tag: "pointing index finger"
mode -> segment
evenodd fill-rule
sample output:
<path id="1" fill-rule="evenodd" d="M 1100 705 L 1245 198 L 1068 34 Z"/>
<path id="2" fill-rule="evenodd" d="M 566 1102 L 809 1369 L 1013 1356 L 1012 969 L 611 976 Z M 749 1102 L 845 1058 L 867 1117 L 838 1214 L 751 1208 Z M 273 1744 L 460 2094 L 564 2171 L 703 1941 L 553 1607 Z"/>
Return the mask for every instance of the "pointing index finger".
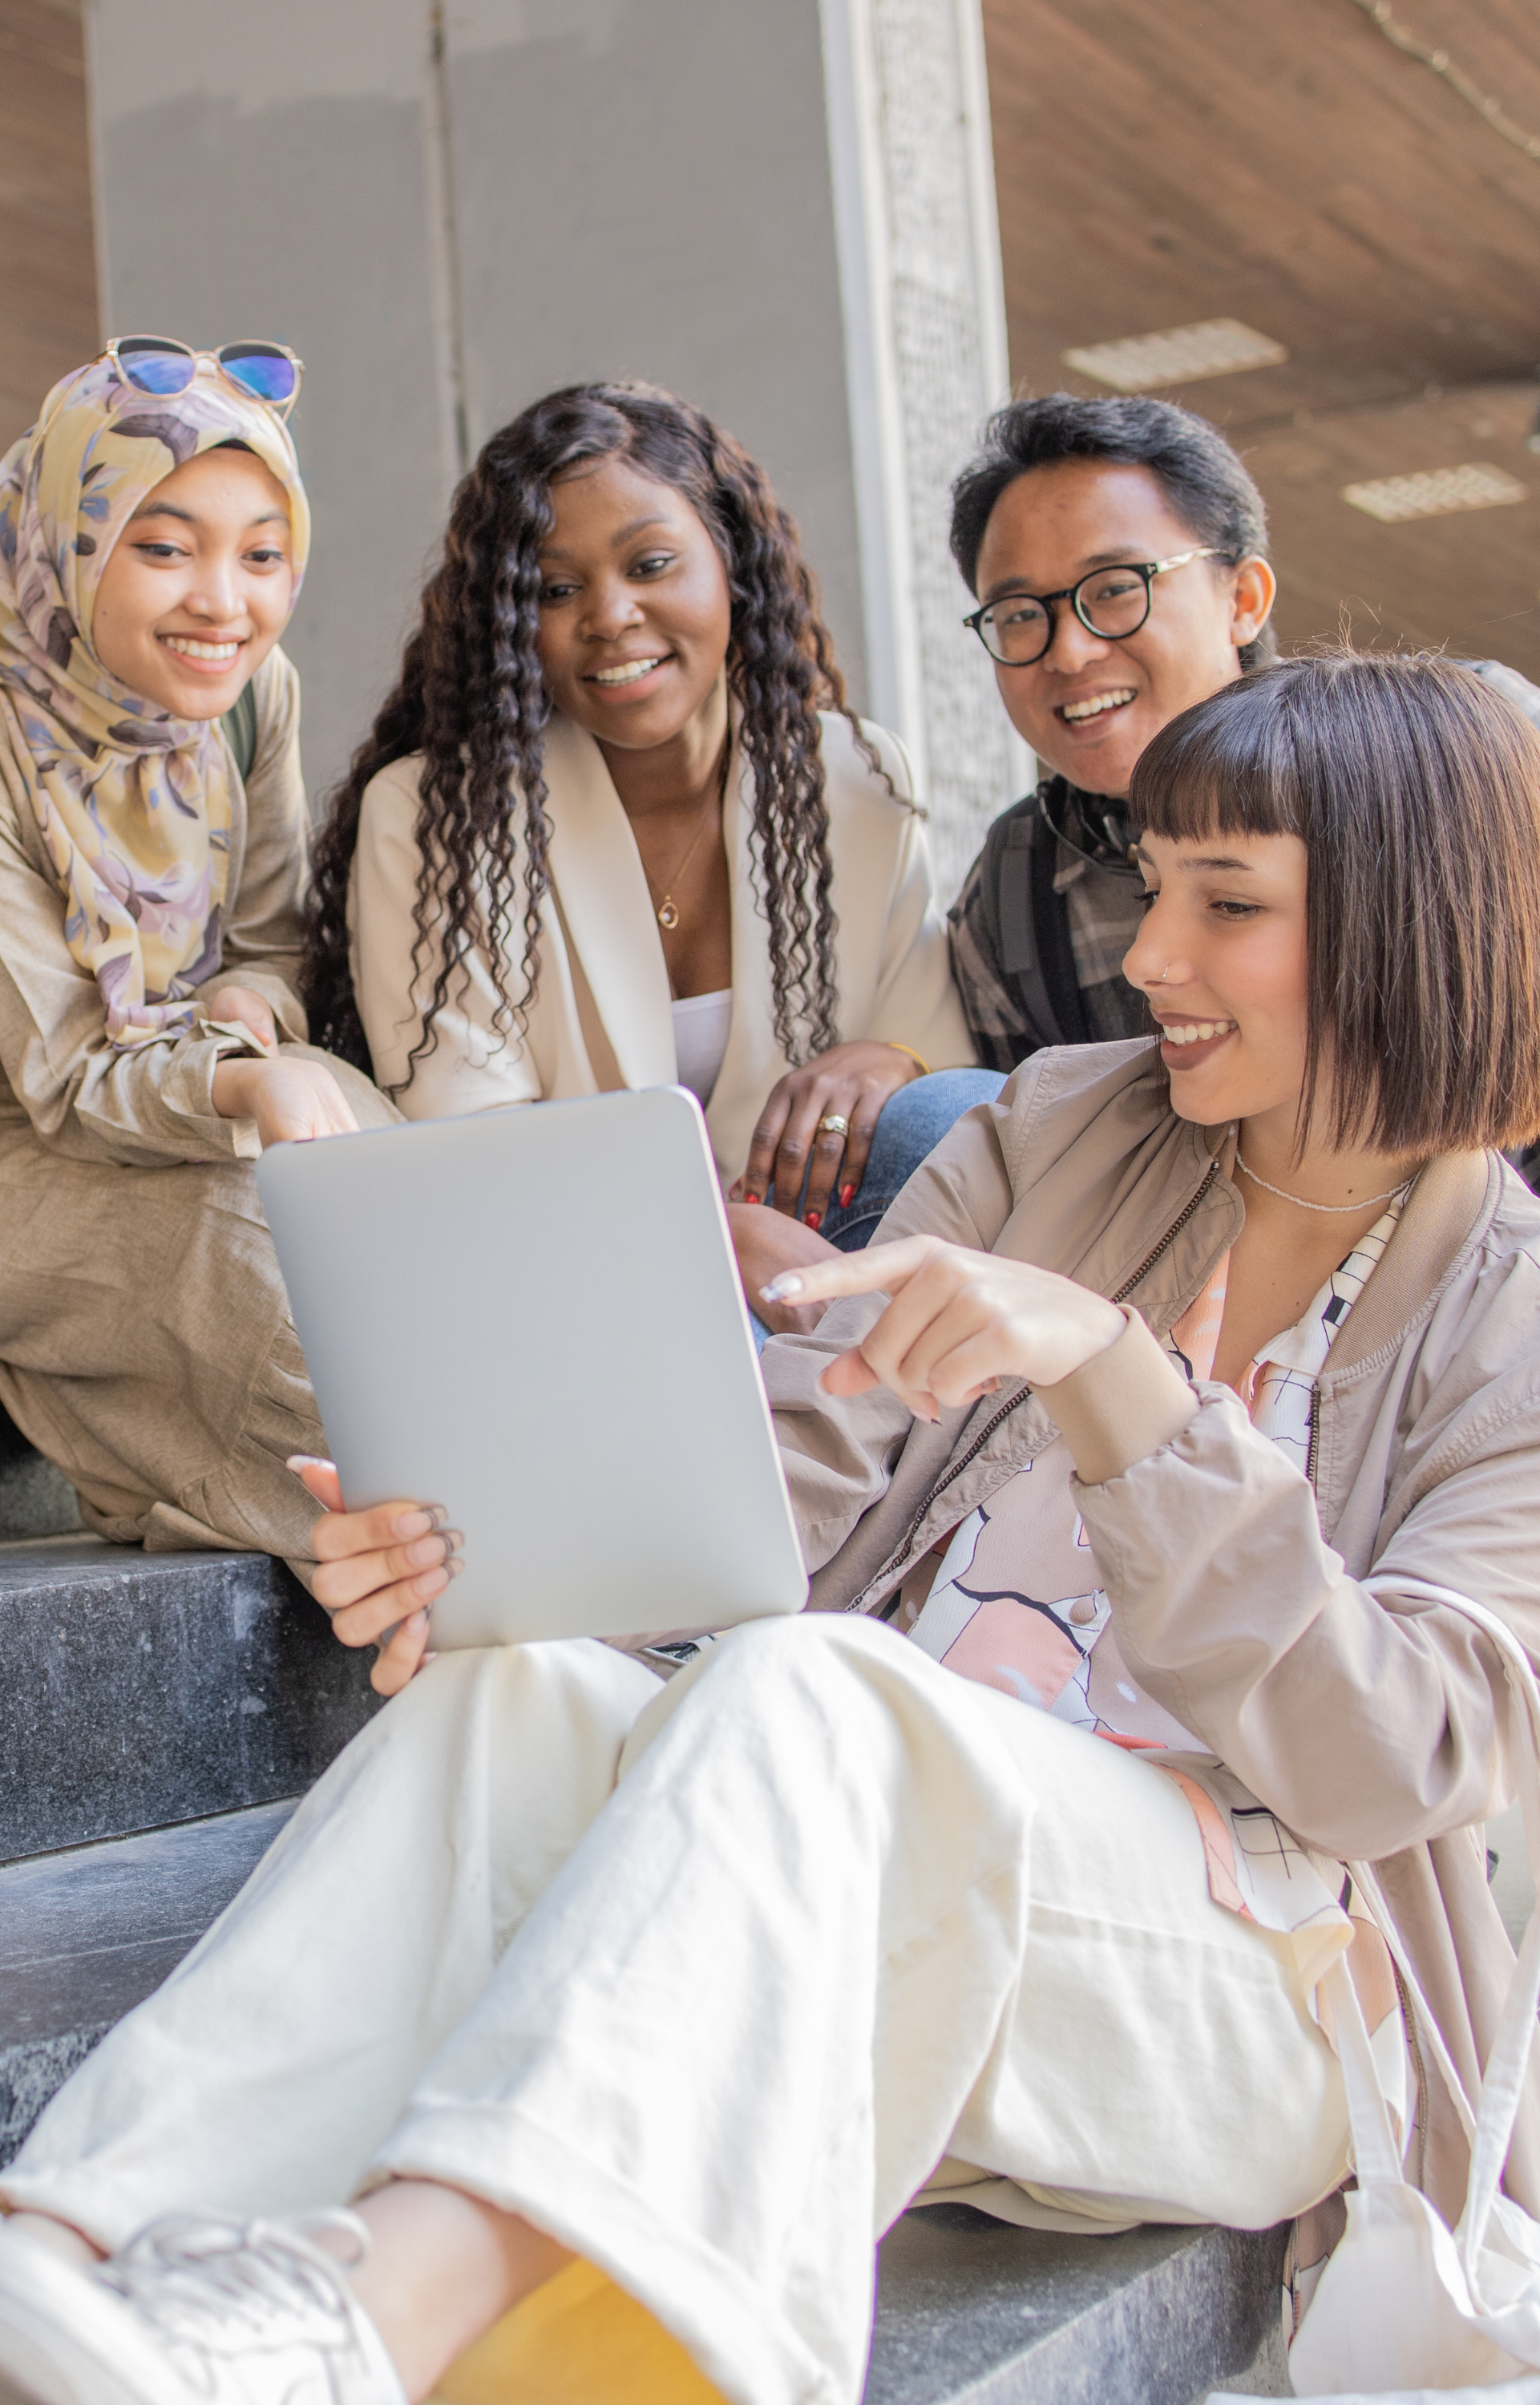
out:
<path id="1" fill-rule="evenodd" d="M 935 1238 L 918 1237 L 865 1248 L 860 1252 L 803 1269 L 784 1271 L 761 1289 L 761 1299 L 770 1302 L 818 1302 L 867 1293 L 896 1294 L 931 1259 L 938 1248 Z"/>

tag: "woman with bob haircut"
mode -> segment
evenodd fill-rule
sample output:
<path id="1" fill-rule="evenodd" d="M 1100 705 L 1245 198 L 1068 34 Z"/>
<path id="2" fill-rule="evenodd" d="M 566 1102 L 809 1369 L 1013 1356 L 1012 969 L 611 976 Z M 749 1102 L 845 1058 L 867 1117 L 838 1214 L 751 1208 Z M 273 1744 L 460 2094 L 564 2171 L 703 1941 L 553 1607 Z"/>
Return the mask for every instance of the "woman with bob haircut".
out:
<path id="1" fill-rule="evenodd" d="M 695 408 L 644 385 L 593 384 L 547 394 L 491 438 L 456 497 L 445 549 L 394 689 L 355 760 L 318 846 L 306 993 L 318 1038 L 373 1072 L 410 1118 L 679 1080 L 701 1101 L 750 1287 L 813 1257 L 851 1221 L 881 1113 L 901 1090 L 855 1217 L 862 1243 L 911 1167 L 993 1080 L 928 1076 L 974 1065 L 903 746 L 852 713 L 795 527 L 742 445 Z"/>
<path id="2" fill-rule="evenodd" d="M 1475 1596 L 1540 1651 L 1540 1207 L 1497 1150 L 1540 1127 L 1540 735 L 1469 673 L 1436 661 L 1346 657 L 1289 663 L 1225 687 L 1155 737 L 1132 785 L 1149 908 L 1125 972 L 1151 1001 L 1161 1038 L 1040 1052 L 951 1130 L 864 1253 L 788 1277 L 819 1327 L 770 1343 L 765 1370 L 812 1580 L 812 1613 L 734 1630 L 665 1684 L 633 1657 L 585 1641 L 425 1656 L 427 1608 L 453 1570 L 454 1536 L 409 1501 L 350 1515 L 320 1465 L 318 1589 L 394 1700 L 322 1779 L 204 1945 L 64 2086 L 0 2183 L 0 2379 L 30 2405 L 288 2398 L 305 2377 L 369 2403 L 555 2394 L 581 2346 L 594 2396 L 855 2405 L 867 2359 L 875 2239 L 919 2193 L 1055 2229 L 1308 2215 L 1296 2271 L 1330 2243 L 1349 2153 L 1345 2095 L 1320 1985 L 1345 1960 L 1414 2176 L 1448 2217 L 1462 2192 L 1465 2142 L 1423 2045 L 1409 2060 L 1389 1956 L 1346 1866 L 1370 1862 L 1461 2079 L 1474 2087 L 1514 1961 L 1487 1883 L 1482 1822 L 1506 1800 L 1514 1725 L 1496 1649 L 1448 1596 Z M 1525 2114 L 1506 2164 L 1510 2193 L 1540 2204 L 1535 2119 Z"/>

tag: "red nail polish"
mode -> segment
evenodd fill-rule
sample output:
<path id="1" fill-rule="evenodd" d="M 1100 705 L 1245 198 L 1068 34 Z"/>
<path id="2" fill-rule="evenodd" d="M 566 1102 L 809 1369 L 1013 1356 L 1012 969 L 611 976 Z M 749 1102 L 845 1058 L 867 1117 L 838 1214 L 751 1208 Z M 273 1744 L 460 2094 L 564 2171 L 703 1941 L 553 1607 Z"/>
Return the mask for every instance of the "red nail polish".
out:
<path id="1" fill-rule="evenodd" d="M 805 1216 L 805 1224 L 814 1231 L 818 1229 L 821 1223 L 822 1213 L 815 1211 L 809 1211 Z"/>
<path id="2" fill-rule="evenodd" d="M 840 1200 L 841 1208 L 848 1208 L 855 1198 L 855 1190 L 854 1184 L 848 1184 L 841 1189 Z"/>
<path id="3" fill-rule="evenodd" d="M 758 1204 L 762 1199 L 758 1194 L 752 1191 L 746 1191 L 742 1199 L 747 1204 Z"/>

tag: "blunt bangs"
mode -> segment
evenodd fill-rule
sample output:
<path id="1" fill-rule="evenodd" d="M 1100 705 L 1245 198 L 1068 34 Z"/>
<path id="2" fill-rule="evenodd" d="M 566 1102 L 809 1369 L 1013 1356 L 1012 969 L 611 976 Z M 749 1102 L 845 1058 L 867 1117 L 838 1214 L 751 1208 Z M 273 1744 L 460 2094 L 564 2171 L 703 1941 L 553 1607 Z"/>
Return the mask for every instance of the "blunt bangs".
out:
<path id="1" fill-rule="evenodd" d="M 1264 671 L 1245 681 L 1250 705 L 1242 709 L 1214 707 L 1242 690 L 1236 683 L 1223 688 L 1221 695 L 1182 713 L 1157 735 L 1137 762 L 1131 785 L 1128 813 L 1138 829 L 1172 840 L 1202 841 L 1220 835 L 1306 834 L 1293 738 L 1274 672 Z"/>
<path id="2" fill-rule="evenodd" d="M 1438 658 L 1338 654 L 1282 663 L 1250 674 L 1174 719 L 1146 749 L 1132 778 L 1129 814 L 1142 831 L 1177 841 L 1230 836 L 1296 835 L 1307 850 L 1307 1041 L 1298 1142 L 1303 1146 L 1327 1090 L 1326 1135 L 1332 1144 L 1368 1143 L 1406 1157 L 1527 1142 L 1540 1128 L 1540 731 L 1470 671 Z"/>

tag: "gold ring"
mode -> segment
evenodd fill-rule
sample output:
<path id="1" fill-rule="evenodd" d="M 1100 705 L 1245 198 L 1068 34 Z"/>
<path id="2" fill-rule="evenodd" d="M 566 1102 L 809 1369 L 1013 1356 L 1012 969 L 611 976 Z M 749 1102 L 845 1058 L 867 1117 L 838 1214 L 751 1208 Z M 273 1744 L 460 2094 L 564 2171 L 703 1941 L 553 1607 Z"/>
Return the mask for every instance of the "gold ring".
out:
<path id="1" fill-rule="evenodd" d="M 821 1118 L 818 1124 L 818 1132 L 835 1133 L 842 1137 L 849 1136 L 849 1120 L 841 1114 L 829 1114 Z"/>

